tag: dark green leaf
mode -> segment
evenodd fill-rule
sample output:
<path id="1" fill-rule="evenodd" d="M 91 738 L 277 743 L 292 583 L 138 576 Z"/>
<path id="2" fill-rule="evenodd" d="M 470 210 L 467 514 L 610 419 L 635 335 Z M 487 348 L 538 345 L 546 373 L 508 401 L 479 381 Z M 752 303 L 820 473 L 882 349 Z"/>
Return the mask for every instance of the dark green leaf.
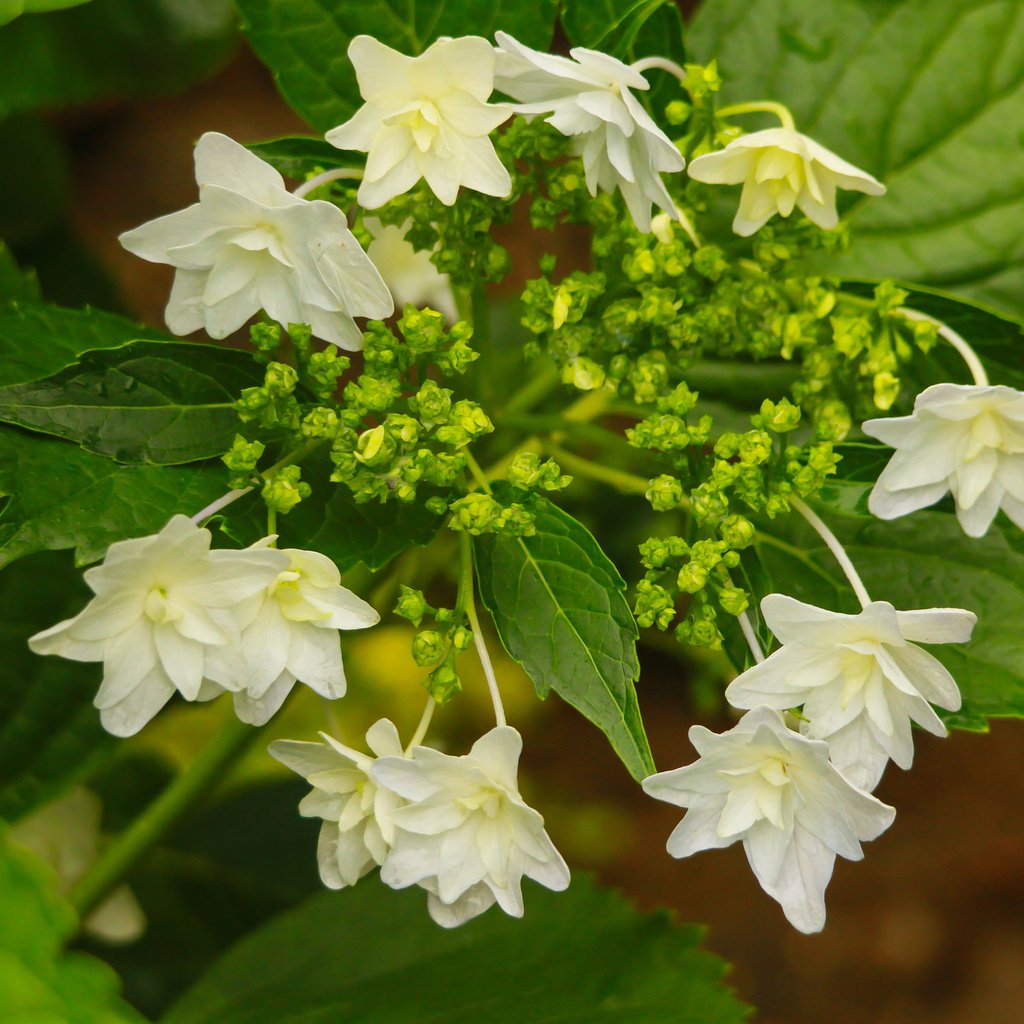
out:
<path id="1" fill-rule="evenodd" d="M 0 125 L 4 138 L 4 146 L 0 148 L 0 179 L 4 184 L 0 197 L 0 235 L 9 244 L 16 247 L 63 220 L 70 211 L 69 169 L 63 145 L 55 129 L 43 117 L 24 115 L 10 118 Z"/>
<path id="2" fill-rule="evenodd" d="M 234 0 L 243 20 L 243 29 L 257 54 L 271 69 L 285 98 L 315 129 L 325 131 L 347 120 L 361 103 L 353 70 L 346 54 L 353 37 L 365 33 L 406 54 L 417 54 L 439 37 L 471 34 L 488 37 L 497 29 L 505 30 L 526 44 L 546 49 L 552 35 L 557 0 L 538 0 L 530 4 L 509 0 L 423 0 L 416 4 L 397 3 L 392 0 L 369 0 L 360 4 L 345 0 Z"/>
<path id="3" fill-rule="evenodd" d="M 164 1018 L 165 1024 L 447 1024 L 736 1024 L 749 1012 L 722 983 L 723 962 L 698 948 L 699 929 L 673 926 L 665 913 L 643 917 L 614 892 L 598 890 L 587 879 L 577 879 L 567 893 L 556 894 L 530 887 L 525 920 L 517 921 L 492 911 L 454 931 L 442 931 L 427 917 L 424 894 L 418 890 L 391 892 L 370 879 L 351 891 L 317 896 L 241 942 Z"/>
<path id="4" fill-rule="evenodd" d="M 243 388 L 262 384 L 263 374 L 250 356 L 241 351 L 210 345 L 141 341 L 116 349 L 85 353 L 80 362 L 44 380 L 0 388 L 0 421 L 72 440 L 89 450 L 128 463 L 172 465 L 218 456 L 227 450 L 240 425 L 233 405 Z"/>
<path id="5" fill-rule="evenodd" d="M 323 139 L 318 137 L 293 136 L 249 144 L 248 149 L 277 169 L 282 174 L 293 179 L 302 179 L 316 171 L 342 166 L 346 161 L 342 153 Z"/>
<path id="6" fill-rule="evenodd" d="M 63 441 L 34 437 L 12 428 L 0 428 L 0 494 L 9 496 L 0 513 L 0 568 L 34 551 L 75 549 L 78 565 L 94 561 L 116 540 L 158 532 L 174 513 L 194 514 L 227 491 L 226 470 L 221 466 L 186 467 L 124 466 Z"/>
<path id="7" fill-rule="evenodd" d="M 725 80 L 723 102 L 774 99 L 791 106 L 799 129 L 885 181 L 890 191 L 884 198 L 850 197 L 848 209 L 853 227 L 853 246 L 847 254 L 830 257 L 829 272 L 851 275 L 890 276 L 946 287 L 1011 311 L 1024 312 L 1024 174 L 1019 127 L 1024 121 L 1024 9 L 1017 0 L 763 0 L 708 0 L 700 9 L 687 39 L 692 55 L 703 62 L 717 57 Z M 743 119 L 744 126 L 757 127 L 757 120 Z"/>
<path id="8" fill-rule="evenodd" d="M 634 683 L 640 673 L 636 653 L 637 626 L 624 595 L 625 585 L 619 573 L 584 526 L 546 499 L 536 500 L 536 535 L 522 538 L 486 534 L 473 540 L 481 596 L 510 655 L 523 666 L 542 699 L 552 689 L 602 730 L 632 775 L 641 780 L 655 770 L 640 714 Z"/>
<path id="9" fill-rule="evenodd" d="M 144 95 L 174 91 L 205 74 L 227 55 L 232 44 L 233 22 L 229 0 L 131 0 L 96 0 L 82 7 L 18 19 L 0 32 L 0 118 L 16 112 L 71 105 L 105 97 Z"/>
<path id="10" fill-rule="evenodd" d="M 12 301 L 35 301 L 39 299 L 39 288 L 34 274 L 29 271 L 22 271 L 14 259 L 5 243 L 0 239 L 0 303 L 6 303 Z"/>

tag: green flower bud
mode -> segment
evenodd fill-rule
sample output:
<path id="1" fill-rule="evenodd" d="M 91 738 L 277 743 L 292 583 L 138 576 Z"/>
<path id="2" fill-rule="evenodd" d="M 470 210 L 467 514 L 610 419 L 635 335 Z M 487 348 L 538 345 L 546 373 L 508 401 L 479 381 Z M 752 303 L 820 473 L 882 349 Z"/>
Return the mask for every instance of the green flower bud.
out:
<path id="1" fill-rule="evenodd" d="M 392 459 L 396 450 L 396 445 L 394 440 L 387 432 L 383 424 L 365 431 L 359 436 L 355 458 L 366 466 L 380 466 L 388 464 Z"/>
<path id="2" fill-rule="evenodd" d="M 700 563 L 691 561 L 680 569 L 677 577 L 676 584 L 679 590 L 685 593 L 695 593 L 703 589 L 707 582 L 709 573 L 708 567 Z"/>
<path id="3" fill-rule="evenodd" d="M 281 340 L 281 327 L 276 323 L 256 323 L 250 327 L 250 341 L 257 350 L 262 361 L 268 361 L 271 354 L 279 347 Z"/>
<path id="4" fill-rule="evenodd" d="M 412 650 L 413 657 L 417 664 L 424 667 L 434 665 L 445 657 L 449 646 L 446 635 L 436 630 L 425 630 L 417 633 L 413 639 Z"/>
<path id="5" fill-rule="evenodd" d="M 585 357 L 578 357 L 568 362 L 562 369 L 562 383 L 570 384 L 583 391 L 595 390 L 604 386 L 606 376 L 604 368 L 594 361 Z"/>
<path id="6" fill-rule="evenodd" d="M 453 668 L 454 660 L 453 658 L 446 661 L 431 672 L 424 681 L 427 690 L 436 703 L 443 706 L 451 700 L 461 689 L 461 680 Z"/>
<path id="7" fill-rule="evenodd" d="M 675 609 L 673 597 L 665 588 L 645 579 L 638 582 L 635 606 L 635 614 L 638 624 L 643 628 L 654 626 L 664 631 L 675 616 Z"/>
<path id="8" fill-rule="evenodd" d="M 718 590 L 719 603 L 723 610 L 732 615 L 738 616 L 749 608 L 749 598 L 747 593 L 740 588 L 732 586 L 725 586 Z"/>
<path id="9" fill-rule="evenodd" d="M 409 402 L 411 411 L 418 416 L 423 425 L 428 428 L 438 423 L 447 421 L 452 406 L 451 399 L 452 391 L 441 387 L 433 380 L 427 379 L 420 387 L 416 394 Z"/>
<path id="10" fill-rule="evenodd" d="M 395 614 L 410 621 L 414 626 L 418 627 L 423 618 L 430 609 L 421 591 L 409 587 L 403 584 L 400 588 L 400 596 L 394 609 Z"/>
<path id="11" fill-rule="evenodd" d="M 256 440 L 250 442 L 240 435 L 236 435 L 233 441 L 231 449 L 222 457 L 222 461 L 231 472 L 229 482 L 233 488 L 242 488 L 249 485 L 251 478 L 266 447 L 260 441 Z"/>
<path id="12" fill-rule="evenodd" d="M 306 483 L 301 481 L 301 471 L 298 465 L 290 465 L 282 468 L 265 480 L 262 489 L 262 498 L 269 509 L 281 514 L 286 514 L 311 493 L 311 487 Z"/>
<path id="13" fill-rule="evenodd" d="M 490 495 L 478 493 L 471 493 L 455 501 L 449 506 L 452 516 L 449 525 L 451 529 L 468 532 L 473 535 L 494 532 L 503 510 L 501 505 Z"/>
<path id="14" fill-rule="evenodd" d="M 306 414 L 302 421 L 300 429 L 304 437 L 322 439 L 330 439 L 334 438 L 339 429 L 340 425 L 337 414 L 333 409 L 318 407 Z"/>
<path id="15" fill-rule="evenodd" d="M 729 548 L 735 550 L 741 550 L 750 546 L 753 542 L 756 535 L 756 529 L 750 521 L 741 515 L 734 514 L 726 517 L 719 525 L 719 533 L 722 539 Z"/>
<path id="16" fill-rule="evenodd" d="M 458 626 L 451 632 L 451 641 L 455 650 L 460 652 L 467 650 L 473 642 L 473 636 L 471 631 L 463 626 Z"/>
<path id="17" fill-rule="evenodd" d="M 794 405 L 786 398 L 782 398 L 778 403 L 766 399 L 762 402 L 759 414 L 751 418 L 753 425 L 778 433 L 785 433 L 794 429 L 799 425 L 801 417 L 801 411 L 799 407 Z"/>
<path id="18" fill-rule="evenodd" d="M 677 478 L 664 474 L 650 480 L 645 496 L 655 511 L 663 512 L 673 510 L 679 507 L 683 499 L 684 493 L 682 484 Z"/>

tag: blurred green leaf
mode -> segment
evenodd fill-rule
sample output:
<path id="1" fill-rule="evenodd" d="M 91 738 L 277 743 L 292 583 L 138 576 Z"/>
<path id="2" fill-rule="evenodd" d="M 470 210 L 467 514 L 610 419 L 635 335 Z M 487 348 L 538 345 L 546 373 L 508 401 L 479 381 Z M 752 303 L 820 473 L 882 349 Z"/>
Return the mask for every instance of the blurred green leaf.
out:
<path id="1" fill-rule="evenodd" d="M 261 158 L 269 163 L 283 175 L 296 179 L 302 179 L 316 171 L 341 166 L 345 161 L 341 152 L 322 138 L 302 136 L 291 136 L 249 144 L 247 148 Z"/>
<path id="2" fill-rule="evenodd" d="M 346 1024 L 523 1024 L 739 1024 L 749 1012 L 722 983 L 725 964 L 699 948 L 699 928 L 673 925 L 666 914 L 640 915 L 618 895 L 577 877 L 568 892 L 557 894 L 531 886 L 524 920 L 519 921 L 491 912 L 451 932 L 440 929 L 427 917 L 424 894 L 418 889 L 393 892 L 368 879 L 352 890 L 320 895 L 278 918 L 234 948 L 164 1018 L 165 1024 Z"/>
<path id="3" fill-rule="evenodd" d="M 39 301 L 40 295 L 37 281 L 33 272 L 22 270 L 4 242 L 0 239 L 0 307 L 12 301 Z"/>
<path id="4" fill-rule="evenodd" d="M 0 0 L 0 27 L 23 14 L 32 13 L 44 13 L 76 6 L 91 2 L 91 0 Z"/>

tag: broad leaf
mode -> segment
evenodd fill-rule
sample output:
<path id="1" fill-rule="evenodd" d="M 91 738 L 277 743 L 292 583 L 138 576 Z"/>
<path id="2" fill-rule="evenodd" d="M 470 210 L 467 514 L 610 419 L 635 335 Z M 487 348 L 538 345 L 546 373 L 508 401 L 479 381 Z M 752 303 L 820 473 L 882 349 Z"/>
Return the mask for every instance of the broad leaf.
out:
<path id="1" fill-rule="evenodd" d="M 21 17 L 0 31 L 0 118 L 16 112 L 76 104 L 105 97 L 160 93 L 176 90 L 211 70 L 230 50 L 233 26 L 229 0 L 134 0 L 129 5 L 119 0 L 96 0 L 84 6 L 40 16 Z"/>
<path id="2" fill-rule="evenodd" d="M 0 239 L 0 304 L 5 304 L 11 301 L 37 301 L 39 297 L 38 283 L 32 271 L 22 271 L 13 257 L 7 245 Z"/>
<path id="3" fill-rule="evenodd" d="M 338 167 L 346 163 L 345 155 L 322 138 L 302 136 L 291 136 L 249 144 L 247 148 L 277 169 L 281 174 L 294 179 L 302 179 L 316 171 Z"/>
<path id="4" fill-rule="evenodd" d="M 99 959 L 79 953 L 64 953 L 62 947 L 75 931 L 75 916 L 70 906 L 54 892 L 54 874 L 34 857 L 0 837 L 0 900 L 4 908 L 4 926 L 0 931 L 0 975 L 3 979 L 3 1013 L 6 1021 L 72 1024 L 143 1024 L 143 1019 L 119 997 L 117 976 Z"/>
<path id="5" fill-rule="evenodd" d="M 11 822 L 62 791 L 109 752 L 112 738 L 103 731 L 92 702 L 100 680 L 95 666 L 54 658 L 41 658 L 29 652 L 27 637 L 81 611 L 90 595 L 67 553 L 42 553 L 23 560 L 0 571 L 0 639 L 5 659 L 5 670 L 0 683 L 0 817 Z"/>
<path id="6" fill-rule="evenodd" d="M 530 4 L 509 0 L 423 0 L 415 5 L 386 0 L 353 3 L 348 0 L 234 0 L 243 20 L 243 30 L 257 53 L 273 72 L 284 98 L 315 128 L 324 132 L 348 119 L 361 103 L 355 76 L 346 51 L 353 37 L 365 33 L 406 54 L 417 54 L 439 37 L 474 35 L 489 37 L 500 28 L 529 45 L 546 49 L 552 36 L 557 0 L 539 0 Z"/>
<path id="7" fill-rule="evenodd" d="M 252 358 L 242 351 L 207 345 L 142 341 L 117 349 L 86 353 L 80 362 L 42 381 L 0 388 L 0 420 L 77 442 L 88 450 L 128 463 L 181 464 L 224 454 L 241 426 L 233 404 L 245 387 L 261 385 L 263 376 Z"/>
<path id="8" fill-rule="evenodd" d="M 798 128 L 884 181 L 890 190 L 884 198 L 852 197 L 847 208 L 854 231 L 850 253 L 829 259 L 829 272 L 876 277 L 891 276 L 949 288 L 1011 311 L 1024 312 L 1024 174 L 1018 132 L 1007 128 L 1024 123 L 1024 13 L 1017 0 L 833 0 L 706 0 L 687 38 L 692 57 L 704 62 L 717 57 L 725 82 L 723 103 L 772 98 L 791 106 Z M 757 127 L 757 119 L 744 118 L 744 127 Z"/>
<path id="9" fill-rule="evenodd" d="M 522 538 L 486 534 L 473 540 L 481 596 L 510 655 L 523 666 L 542 699 L 553 690 L 603 731 L 632 775 L 641 780 L 655 770 L 639 709 L 634 683 L 640 674 L 636 651 L 637 626 L 624 595 L 625 583 L 587 528 L 544 498 L 536 501 L 536 535 Z"/>
<path id="10" fill-rule="evenodd" d="M 369 879 L 349 891 L 319 895 L 236 945 L 164 1019 L 164 1024 L 406 1024 L 522 1024 L 739 1024 L 749 1012 L 722 983 L 724 963 L 698 948 L 699 929 L 673 926 L 667 915 L 642 916 L 614 892 L 598 890 L 585 879 L 576 879 L 567 893 L 555 894 L 530 885 L 525 920 L 516 921 L 493 911 L 453 931 L 442 931 L 428 918 L 422 890 L 390 891 Z"/>
<path id="11" fill-rule="evenodd" d="M 43 13 L 81 5 L 92 0 L 0 0 L 0 27 L 25 13 Z"/>

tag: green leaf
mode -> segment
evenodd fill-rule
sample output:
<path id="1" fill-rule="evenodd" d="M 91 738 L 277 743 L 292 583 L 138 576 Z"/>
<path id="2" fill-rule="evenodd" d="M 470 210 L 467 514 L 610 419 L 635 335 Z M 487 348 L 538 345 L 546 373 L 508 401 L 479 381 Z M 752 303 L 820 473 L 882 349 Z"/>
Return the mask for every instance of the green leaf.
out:
<path id="1" fill-rule="evenodd" d="M 143 1019 L 118 996 L 119 982 L 113 971 L 99 960 L 80 953 L 62 953 L 62 946 L 74 933 L 75 916 L 70 906 L 55 893 L 53 873 L 36 858 L 0 837 L 0 903 L 4 908 L 4 928 L 0 930 L 0 975 L 3 979 L 3 1006 L 5 1021 L 29 1024 L 143 1024 Z"/>
<path id="2" fill-rule="evenodd" d="M 603 731 L 632 775 L 639 780 L 656 771 L 640 715 L 634 683 L 640 674 L 636 653 L 637 626 L 624 595 L 625 582 L 585 526 L 541 497 L 531 509 L 536 517 L 536 535 L 522 538 L 484 534 L 473 541 L 481 597 L 509 654 L 527 671 L 541 699 L 553 690 Z"/>
<path id="3" fill-rule="evenodd" d="M 698 948 L 700 929 L 674 926 L 666 913 L 641 916 L 615 892 L 597 889 L 587 879 L 576 879 L 568 892 L 557 894 L 531 887 L 524 920 L 516 921 L 493 911 L 453 931 L 441 930 L 427 917 L 424 894 L 419 889 L 392 892 L 370 880 L 346 892 L 318 895 L 235 946 L 164 1018 L 164 1024 L 406 1024 L 612 1024 L 739 1024 L 749 1012 L 722 983 L 724 963 Z M 338 949 L 350 949 L 350 955 L 337 957 Z"/>
<path id="4" fill-rule="evenodd" d="M 0 428 L 0 494 L 9 496 L 0 513 L 0 568 L 34 551 L 75 549 L 77 564 L 85 564 L 100 558 L 112 541 L 158 532 L 171 516 L 179 512 L 191 516 L 227 491 L 226 472 L 222 466 L 185 467 L 123 466 L 107 458 L 94 455 L 64 441 L 35 437 L 11 428 Z"/>
<path id="5" fill-rule="evenodd" d="M 28 301 L 3 304 L 4 288 L 0 280 L 0 387 L 28 382 L 53 374 L 69 366 L 85 353 L 96 349 L 119 348 L 136 339 L 158 339 L 168 337 L 161 332 L 144 327 L 117 315 L 92 309 L 70 309 Z"/>
<path id="6" fill-rule="evenodd" d="M 38 283 L 32 271 L 22 271 L 13 257 L 7 245 L 0 239 L 0 305 L 13 301 L 36 301 L 40 298 Z"/>
<path id="7" fill-rule="evenodd" d="M 0 0 L 0 26 L 4 25 L 25 13 L 43 13 L 81 5 L 92 0 Z"/>
<path id="8" fill-rule="evenodd" d="M 250 144 L 246 147 L 259 157 L 269 163 L 282 174 L 293 179 L 302 179 L 316 171 L 342 166 L 346 162 L 343 153 L 320 137 L 291 136 Z"/>
<path id="9" fill-rule="evenodd" d="M 79 612 L 90 595 L 67 553 L 46 552 L 31 556 L 0 571 L 0 644 L 4 652 L 5 670 L 0 682 L 0 817 L 10 822 L 57 795 L 72 782 L 80 778 L 112 750 L 112 739 L 102 728 L 92 702 L 100 681 L 95 667 L 58 658 L 42 658 L 31 653 L 26 642 L 29 636 Z"/>
<path id="10" fill-rule="evenodd" d="M 422 0 L 416 4 L 382 0 L 353 3 L 349 0 L 234 0 L 243 20 L 243 30 L 257 54 L 271 69 L 286 100 L 317 130 L 325 131 L 346 121 L 362 103 L 346 50 L 353 37 L 365 33 L 406 54 L 417 54 L 439 37 L 471 34 L 487 37 L 500 28 L 528 45 L 546 49 L 552 36 L 557 0 L 537 0 L 529 4 L 513 0 Z"/>
<path id="11" fill-rule="evenodd" d="M 0 30 L 0 119 L 16 112 L 76 104 L 107 97 L 146 95 L 175 91 L 212 70 L 228 54 L 233 42 L 233 21 L 229 0 L 131 0 L 96 0 L 86 5 L 41 16 L 22 17 Z"/>
<path id="12" fill-rule="evenodd" d="M 75 441 L 87 450 L 128 463 L 175 465 L 223 455 L 241 426 L 233 404 L 244 387 L 261 385 L 263 376 L 252 358 L 242 351 L 210 345 L 141 341 L 116 349 L 85 353 L 80 362 L 44 380 L 0 388 L 0 421 Z"/>
<path id="13" fill-rule="evenodd" d="M 853 246 L 847 254 L 829 257 L 828 272 L 851 276 L 892 276 L 948 288 L 1013 312 L 1024 312 L 1024 170 L 1017 127 L 1024 122 L 1024 9 L 1014 0 L 754 0 L 706 0 L 687 35 L 691 53 L 702 63 L 717 57 L 724 78 L 723 103 L 771 98 L 790 105 L 799 129 L 884 181 L 890 190 L 884 198 L 849 197 L 847 207 L 853 230 Z M 744 127 L 757 127 L 757 121 L 745 118 Z"/>

